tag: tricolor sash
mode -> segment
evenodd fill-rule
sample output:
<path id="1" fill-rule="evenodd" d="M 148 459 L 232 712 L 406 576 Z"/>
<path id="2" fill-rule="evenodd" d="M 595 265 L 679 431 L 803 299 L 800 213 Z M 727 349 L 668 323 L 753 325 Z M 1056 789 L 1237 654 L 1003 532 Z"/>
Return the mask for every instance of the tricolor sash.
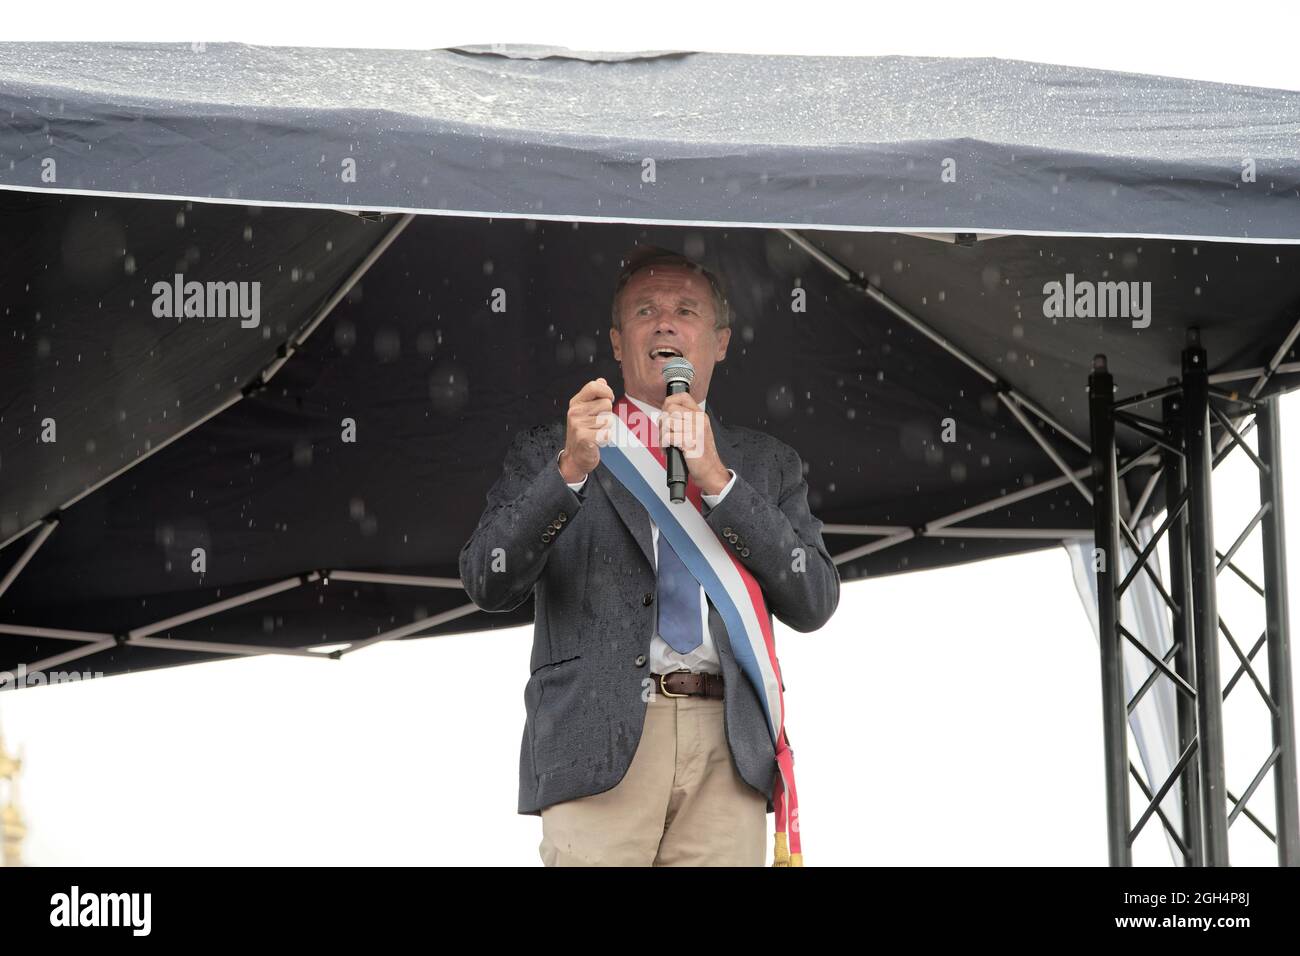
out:
<path id="1" fill-rule="evenodd" d="M 607 444 L 601 446 L 601 461 L 642 505 L 693 576 L 700 582 L 725 624 L 731 648 L 743 672 L 756 688 L 772 735 L 778 771 L 772 798 L 776 821 L 774 866 L 803 866 L 792 751 L 785 736 L 783 694 L 770 617 L 758 582 L 732 551 L 723 544 L 703 516 L 701 493 L 693 480 L 687 482 L 686 502 L 675 504 L 669 500 L 664 449 L 660 447 L 657 425 L 624 395 L 614 404 Z"/>

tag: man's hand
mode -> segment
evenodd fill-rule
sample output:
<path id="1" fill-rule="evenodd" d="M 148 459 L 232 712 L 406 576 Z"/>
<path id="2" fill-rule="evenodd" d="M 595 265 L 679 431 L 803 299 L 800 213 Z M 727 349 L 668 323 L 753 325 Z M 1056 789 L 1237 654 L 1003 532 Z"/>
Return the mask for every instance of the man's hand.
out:
<path id="1" fill-rule="evenodd" d="M 597 436 L 603 435 L 606 424 L 601 417 L 612 412 L 614 393 L 603 377 L 587 383 L 570 401 L 566 422 L 565 447 L 560 456 L 559 469 L 567 482 L 573 483 L 580 481 L 598 466 L 600 458 Z"/>
<path id="2" fill-rule="evenodd" d="M 674 446 L 682 449 L 689 475 L 704 494 L 719 494 L 730 480 L 731 475 L 721 460 L 715 442 L 709 417 L 687 391 L 665 397 L 658 425 L 661 448 Z"/>

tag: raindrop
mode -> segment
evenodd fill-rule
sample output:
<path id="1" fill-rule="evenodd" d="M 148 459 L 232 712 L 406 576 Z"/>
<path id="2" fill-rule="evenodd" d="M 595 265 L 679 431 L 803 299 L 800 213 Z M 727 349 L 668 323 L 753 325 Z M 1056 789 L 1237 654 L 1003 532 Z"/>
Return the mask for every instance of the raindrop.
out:
<path id="1" fill-rule="evenodd" d="M 580 335 L 575 339 L 574 348 L 575 358 L 582 363 L 591 363 L 596 356 L 598 349 L 596 340 L 587 335 Z"/>
<path id="2" fill-rule="evenodd" d="M 782 384 L 777 384 L 769 387 L 766 393 L 766 408 L 773 417 L 780 419 L 788 417 L 794 410 L 794 392 L 789 386 Z"/>
<path id="3" fill-rule="evenodd" d="M 400 342 L 400 333 L 395 329 L 381 329 L 376 331 L 374 338 L 374 353 L 381 363 L 396 361 L 400 356 L 401 347 Z"/>
<path id="4" fill-rule="evenodd" d="M 441 362 L 429 376 L 429 394 L 435 409 L 439 412 L 446 414 L 458 412 L 464 407 L 468 399 L 468 377 L 456 364 Z"/>
<path id="5" fill-rule="evenodd" d="M 339 350 L 345 353 L 349 352 L 356 342 L 357 334 L 355 326 L 349 320 L 342 319 L 335 325 L 334 336 L 334 341 Z"/>

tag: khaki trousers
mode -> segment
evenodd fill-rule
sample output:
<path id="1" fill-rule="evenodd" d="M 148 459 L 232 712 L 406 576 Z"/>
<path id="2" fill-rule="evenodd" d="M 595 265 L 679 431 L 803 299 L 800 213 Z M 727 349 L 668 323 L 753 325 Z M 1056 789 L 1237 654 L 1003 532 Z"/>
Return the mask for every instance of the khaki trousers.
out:
<path id="1" fill-rule="evenodd" d="M 548 806 L 541 811 L 543 835 L 539 851 L 545 866 L 764 866 L 766 845 L 767 797 L 745 783 L 735 768 L 725 736 L 722 700 L 698 696 L 668 697 L 656 689 L 647 706 L 643 733 L 626 776 L 611 790 Z"/>

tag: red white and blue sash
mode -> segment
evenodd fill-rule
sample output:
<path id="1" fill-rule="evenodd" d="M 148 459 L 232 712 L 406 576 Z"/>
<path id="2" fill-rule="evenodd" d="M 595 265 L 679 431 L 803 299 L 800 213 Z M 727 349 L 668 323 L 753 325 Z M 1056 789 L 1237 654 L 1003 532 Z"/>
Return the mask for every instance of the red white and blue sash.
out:
<path id="1" fill-rule="evenodd" d="M 731 648 L 741 668 L 758 692 L 772 735 L 778 770 L 773 796 L 776 824 L 774 866 L 803 866 L 793 760 L 784 729 L 784 703 L 771 620 L 759 583 L 733 552 L 724 545 L 703 517 L 701 491 L 692 480 L 687 482 L 686 502 L 675 504 L 670 501 L 666 481 L 666 460 L 655 423 L 624 395 L 614 404 L 607 439 L 601 448 L 601 460 L 642 505 L 693 576 L 699 581 L 725 623 Z"/>

